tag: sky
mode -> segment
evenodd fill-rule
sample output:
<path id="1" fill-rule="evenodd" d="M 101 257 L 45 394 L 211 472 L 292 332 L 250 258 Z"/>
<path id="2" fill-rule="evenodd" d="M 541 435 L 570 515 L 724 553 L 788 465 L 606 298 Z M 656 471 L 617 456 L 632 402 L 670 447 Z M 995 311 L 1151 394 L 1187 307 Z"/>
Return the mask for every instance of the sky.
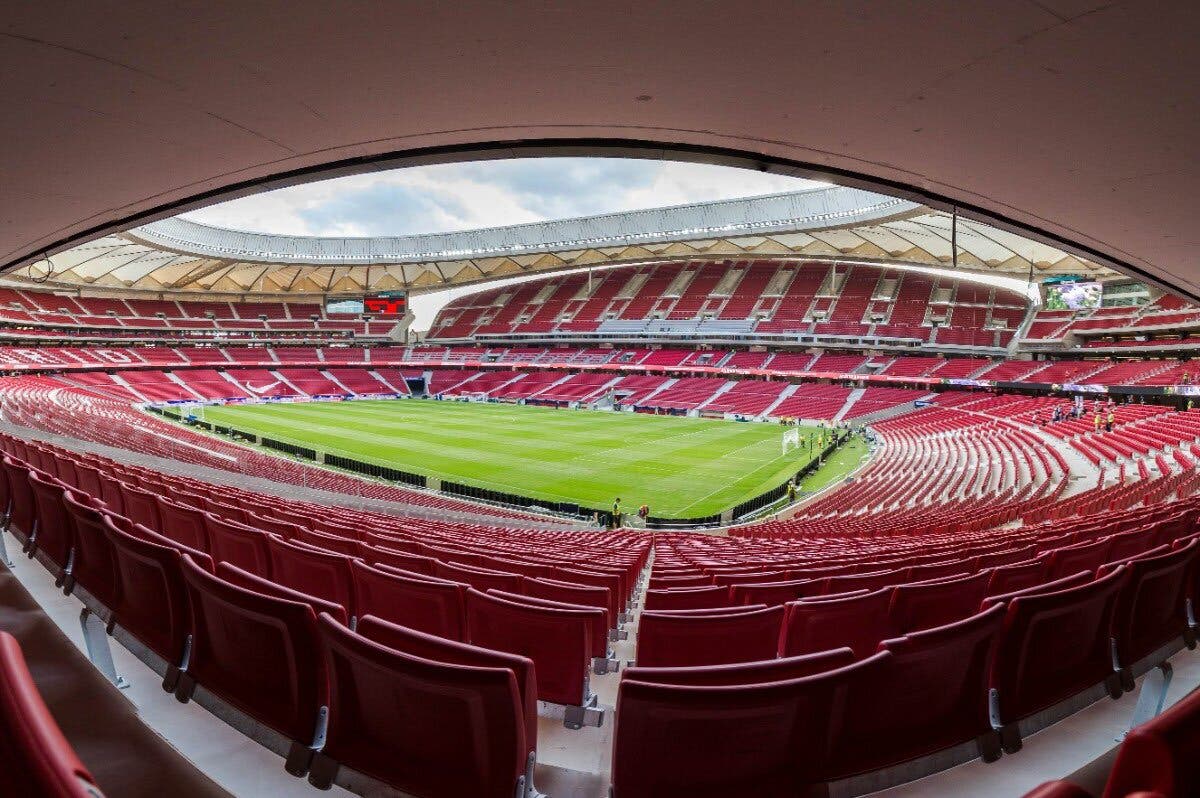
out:
<path id="1" fill-rule="evenodd" d="M 315 236 L 371 236 L 454 231 L 799 190 L 825 184 L 730 167 L 662 161 L 608 158 L 547 158 L 473 162 L 407 168 L 322 181 L 230 201 L 185 214 L 194 221 L 257 232 Z"/>
<path id="2" fill-rule="evenodd" d="M 800 190 L 825 184 L 738 168 L 664 161 L 608 158 L 546 158 L 472 162 L 407 168 L 322 181 L 230 201 L 185 214 L 190 220 L 225 227 L 265 233 L 314 236 L 373 236 L 456 231 Z M 410 305 L 417 317 L 412 328 L 424 332 L 444 303 L 472 289 L 455 289 L 412 297 Z"/>

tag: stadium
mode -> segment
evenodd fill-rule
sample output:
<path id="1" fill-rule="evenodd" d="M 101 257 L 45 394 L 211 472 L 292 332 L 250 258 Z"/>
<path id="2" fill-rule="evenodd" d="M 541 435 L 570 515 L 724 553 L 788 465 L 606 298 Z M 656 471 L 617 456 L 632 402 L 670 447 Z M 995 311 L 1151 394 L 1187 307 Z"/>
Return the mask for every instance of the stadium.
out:
<path id="1" fill-rule="evenodd" d="M 859 8 L 638 9 L 631 27 L 587 6 L 426 9 L 216 5 L 206 9 L 26 9 L 0 33 L 0 90 L 23 119 L 2 127 L 0 249 L 0 792 L 16 797 L 401 795 L 411 798 L 842 798 L 861 795 L 1068 798 L 1200 796 L 1200 673 L 1195 606 L 1200 594 L 1200 279 L 1195 269 L 1196 142 L 1194 8 L 1048 3 L 963 14 L 954 4 Z M 370 225 L 371 214 L 412 218 L 401 232 Z M 652 31 L 688 33 L 688 47 Z"/>

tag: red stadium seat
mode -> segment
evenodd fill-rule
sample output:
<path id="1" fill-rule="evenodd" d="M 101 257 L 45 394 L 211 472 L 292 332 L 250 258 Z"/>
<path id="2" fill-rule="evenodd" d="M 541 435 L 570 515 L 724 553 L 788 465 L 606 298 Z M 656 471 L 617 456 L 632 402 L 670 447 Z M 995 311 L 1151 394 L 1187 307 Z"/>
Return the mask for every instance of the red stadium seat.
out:
<path id="1" fill-rule="evenodd" d="M 95 780 L 73 750 L 46 706 L 32 678 L 17 640 L 6 632 L 0 632 L 0 770 L 3 774 L 3 792 L 16 798 L 103 798 Z"/>
<path id="2" fill-rule="evenodd" d="M 861 593 L 845 597 L 830 597 L 796 601 L 786 605 L 787 613 L 784 621 L 780 654 L 786 656 L 817 652 L 845 646 L 850 647 L 860 659 L 866 657 L 875 651 L 878 645 L 888 634 L 888 614 L 892 591 L 890 587 L 868 593 Z"/>
<path id="3" fill-rule="evenodd" d="M 990 667 L 1005 610 L 998 606 L 963 620 L 883 642 L 880 649 L 892 653 L 885 667 L 849 680 L 839 730 L 828 759 L 826 778 L 833 780 L 884 768 L 974 741 L 986 762 L 1000 756 L 999 738 L 990 725 L 987 696 Z"/>
<path id="4" fill-rule="evenodd" d="M 312 753 L 311 749 L 322 708 L 328 706 L 326 668 L 318 649 L 316 617 L 309 604 L 268 596 L 226 582 L 201 568 L 186 556 L 182 565 L 191 605 L 193 633 L 189 659 L 174 694 L 183 702 L 190 698 L 197 684 L 292 742 L 285 768 L 295 776 L 305 775 Z"/>
<path id="5" fill-rule="evenodd" d="M 796 579 L 783 581 L 735 584 L 730 587 L 730 604 L 735 605 L 764 604 L 770 606 L 787 603 L 804 597 L 817 595 L 823 587 L 823 580 Z"/>
<path id="6" fill-rule="evenodd" d="M 113 546 L 105 531 L 103 513 L 80 502 L 72 491 L 64 495 L 64 501 L 72 529 L 72 535 L 75 542 L 75 554 L 71 569 L 71 578 L 105 607 L 111 609 L 115 607 L 118 601 L 120 585 Z"/>
<path id="7" fill-rule="evenodd" d="M 271 554 L 271 571 L 273 581 L 308 595 L 323 599 L 344 607 L 352 619 L 358 614 L 353 589 L 353 580 L 351 574 L 351 557 L 322 551 L 302 545 L 296 545 L 269 535 L 268 544 Z"/>
<path id="8" fill-rule="evenodd" d="M 104 530 L 110 542 L 119 580 L 116 604 L 112 607 L 112 623 L 117 624 L 167 662 L 168 670 L 163 682 L 164 689 L 174 691 L 179 675 L 178 667 L 182 662 L 188 636 L 192 630 L 188 595 L 182 572 L 182 555 L 177 548 L 143 539 L 126 532 L 113 523 L 112 517 L 105 516 L 103 520 Z M 202 567 L 212 567 L 210 561 Z"/>
<path id="9" fill-rule="evenodd" d="M 1090 583 L 1093 579 L 1093 574 L 1089 571 L 1083 571 L 1051 581 L 1042 582 L 1036 585 L 1016 590 L 1003 594 L 986 596 L 981 606 L 986 609 L 997 604 L 1004 604 L 1016 597 L 1041 594 L 1079 586 Z"/>
<path id="10" fill-rule="evenodd" d="M 664 615 L 649 611 L 643 612 L 640 619 L 636 660 L 640 667 L 659 667 L 713 665 L 771 659 L 778 655 L 780 632 L 785 612 L 783 605 L 750 612 L 735 614 L 688 616 Z"/>
<path id="11" fill-rule="evenodd" d="M 465 598 L 465 586 L 455 582 L 398 571 L 385 566 L 375 568 L 356 561 L 351 564 L 352 581 L 362 615 L 371 615 L 380 619 L 456 641 L 465 641 L 467 637 Z"/>
<path id="12" fill-rule="evenodd" d="M 2 464 L 10 497 L 9 529 L 25 537 L 25 551 L 30 549 L 30 538 L 35 532 L 36 509 L 34 497 L 29 478 L 30 469 L 18 461 L 5 457 L 0 463 Z"/>
<path id="13" fill-rule="evenodd" d="M 158 503 L 155 495 L 127 484 L 120 485 L 125 511 L 123 515 L 135 523 L 156 531 L 161 529 L 161 520 L 158 513 Z"/>
<path id="14" fill-rule="evenodd" d="M 1045 576 L 1047 572 L 1049 555 L 1043 555 L 1031 560 L 995 567 L 990 572 L 991 576 L 987 590 L 988 596 L 1005 594 L 1041 584 L 1046 581 Z"/>
<path id="15" fill-rule="evenodd" d="M 366 554 L 367 561 L 376 565 L 387 565 L 407 571 L 433 576 L 437 562 L 434 558 L 397 551 L 384 546 L 377 546 Z"/>
<path id="16" fill-rule="evenodd" d="M 36 519 L 36 531 L 33 537 L 31 551 L 39 551 L 57 566 L 56 585 L 63 587 L 67 579 L 66 570 L 72 557 L 74 545 L 71 526 L 63 499 L 65 487 L 57 481 L 30 471 L 29 484 L 34 500 Z"/>
<path id="17" fill-rule="evenodd" d="M 217 563 L 215 572 L 218 577 L 233 585 L 262 594 L 295 602 L 308 604 L 316 614 L 325 613 L 344 625 L 348 625 L 349 617 L 346 609 L 340 605 L 289 588 L 236 567 L 228 563 Z"/>
<path id="18" fill-rule="evenodd" d="M 626 670 L 622 678 L 640 682 L 669 685 L 706 685 L 721 686 L 761 684 L 788 680 L 821 673 L 846 666 L 855 661 L 854 653 L 848 647 L 825 652 L 751 662 L 716 665 L 680 667 L 647 667 L 639 665 Z"/>
<path id="19" fill-rule="evenodd" d="M 611 600 L 610 591 L 606 588 L 578 585 L 556 580 L 536 578 L 525 578 L 521 584 L 521 593 L 528 596 L 571 604 L 596 607 L 604 610 L 609 629 L 617 626 L 617 619 L 610 614 Z"/>
<path id="20" fill-rule="evenodd" d="M 157 496 L 158 514 L 161 526 L 153 528 L 166 537 L 190 548 L 207 553 L 211 552 L 206 527 L 205 512 Z"/>
<path id="21" fill-rule="evenodd" d="M 533 754 L 537 747 L 538 725 L 537 703 L 538 699 L 535 668 L 533 661 L 526 657 L 449 640 L 385 621 L 369 615 L 360 619 L 356 632 L 377 643 L 413 656 L 440 662 L 481 667 L 501 667 L 509 669 L 515 674 L 523 708 L 527 756 Z"/>
<path id="22" fill-rule="evenodd" d="M 696 609 L 729 606 L 729 587 L 715 585 L 707 587 L 678 588 L 666 590 L 647 590 L 644 608 L 648 610 L 669 609 Z"/>
<path id="23" fill-rule="evenodd" d="M 601 608 L 567 603 L 491 589 L 485 593 L 513 602 L 527 604 L 537 607 L 545 607 L 569 611 L 579 614 L 585 614 L 588 620 L 589 636 L 589 649 L 593 659 L 608 659 L 609 649 L 607 611 Z"/>
<path id="24" fill-rule="evenodd" d="M 450 580 L 470 585 L 477 590 L 483 592 L 493 589 L 509 592 L 519 592 L 522 577 L 517 574 L 502 572 L 484 568 L 478 568 L 457 563 L 448 563 L 440 561 L 436 562 L 434 575 L 439 578 Z"/>
<path id="25" fill-rule="evenodd" d="M 576 567 L 574 568 L 558 568 L 559 576 L 563 581 L 584 585 L 608 588 L 617 605 L 611 609 L 614 616 L 626 609 L 630 594 L 620 575 L 609 573 L 599 572 Z"/>
<path id="26" fill-rule="evenodd" d="M 214 561 L 228 563 L 248 572 L 267 578 L 272 577 L 270 548 L 268 544 L 268 534 L 232 520 L 225 519 L 209 513 L 205 515 L 205 533 L 209 541 L 210 551 Z"/>
<path id="27" fill-rule="evenodd" d="M 1156 793 L 1168 798 L 1200 795 L 1200 709 L 1200 692 L 1194 691 L 1157 717 L 1131 730 L 1125 737 L 1118 751 L 1103 794 L 1104 798 L 1122 798 L 1140 792 Z"/>
<path id="28" fill-rule="evenodd" d="M 1134 675 L 1132 666 L 1172 641 L 1186 637 L 1189 644 L 1194 646 L 1195 636 L 1189 625 L 1187 606 L 1196 565 L 1200 558 L 1200 541 L 1193 540 L 1184 546 L 1168 553 L 1131 559 L 1125 566 L 1128 572 L 1127 581 L 1118 599 L 1114 613 L 1112 631 L 1117 661 L 1120 666 L 1125 690 L 1132 691 Z M 1122 566 L 1111 565 L 1101 568 L 1101 576 Z"/>
<path id="29" fill-rule="evenodd" d="M 649 589 L 659 590 L 686 587 L 695 587 L 710 586 L 714 584 L 713 576 L 705 574 L 684 575 L 676 576 L 656 576 L 652 574 L 648 584 Z"/>
<path id="30" fill-rule="evenodd" d="M 1122 691 L 1118 675 L 1114 670 L 1110 632 L 1117 599 L 1127 577 L 1126 568 L 1118 568 L 1103 577 L 1079 586 L 1018 596 L 1009 600 L 990 681 L 995 695 L 995 712 L 1001 724 L 1005 750 L 1012 753 L 1022 747 L 1017 722 L 1094 686 L 1104 684 L 1112 698 L 1120 697 Z"/>
<path id="31" fill-rule="evenodd" d="M 746 685 L 698 686 L 649 683 L 623 677 L 618 693 L 612 768 L 613 798 L 723 798 L 734 794 L 759 798 L 794 798 L 805 793 L 806 787 L 824 780 L 824 754 L 829 744 L 829 724 L 812 720 L 835 717 L 846 680 L 860 676 L 866 678 L 886 665 L 893 655 L 885 652 L 838 669 L 795 679 Z"/>
<path id="32" fill-rule="evenodd" d="M 901 584 L 894 589 L 889 610 L 889 625 L 891 633 L 901 635 L 924 629 L 928 629 L 957 621 L 971 615 L 979 608 L 984 597 L 991 577 L 986 571 L 973 575 L 933 582 Z"/>
<path id="33" fill-rule="evenodd" d="M 317 786 L 328 787 L 342 764 L 411 794 L 436 798 L 513 798 L 523 793 L 528 767 L 522 703 L 514 673 L 508 669 L 444 663 L 415 657 L 379 644 L 349 630 L 325 616 L 320 621 L 320 650 L 330 681 L 330 716 L 325 746 L 314 762 L 310 778 Z"/>
<path id="34" fill-rule="evenodd" d="M 588 691 L 588 675 L 590 660 L 590 627 L 586 614 L 513 602 L 468 589 L 466 597 L 467 622 L 471 644 L 525 656 L 535 662 L 539 700 L 571 706 L 583 706 L 590 698 Z"/>
<path id="35" fill-rule="evenodd" d="M 718 607 L 712 608 L 667 610 L 663 609 L 653 611 L 654 615 L 664 616 L 687 617 L 730 616 L 757 612 L 768 607 L 764 604 L 753 604 L 725 607 Z"/>
<path id="36" fill-rule="evenodd" d="M 1111 542 L 1107 538 L 1099 541 L 1059 548 L 1051 552 L 1046 574 L 1046 579 L 1055 580 L 1085 570 L 1094 572 L 1102 565 L 1108 561 L 1108 554 L 1111 547 Z"/>

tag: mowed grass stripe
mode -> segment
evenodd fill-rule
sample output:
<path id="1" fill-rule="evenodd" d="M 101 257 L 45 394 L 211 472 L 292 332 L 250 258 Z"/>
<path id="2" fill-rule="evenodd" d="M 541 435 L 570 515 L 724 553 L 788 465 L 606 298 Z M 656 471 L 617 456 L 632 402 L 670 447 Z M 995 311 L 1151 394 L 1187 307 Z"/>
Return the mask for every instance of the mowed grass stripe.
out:
<path id="1" fill-rule="evenodd" d="M 212 407 L 205 411 L 209 421 L 325 451 L 440 478 L 541 498 L 604 507 L 619 495 L 628 509 L 646 501 L 656 515 L 705 515 L 721 511 L 781 483 L 809 459 L 807 452 L 780 457 L 780 428 L 774 425 L 735 423 L 703 419 L 555 409 L 512 405 L 400 400 Z"/>

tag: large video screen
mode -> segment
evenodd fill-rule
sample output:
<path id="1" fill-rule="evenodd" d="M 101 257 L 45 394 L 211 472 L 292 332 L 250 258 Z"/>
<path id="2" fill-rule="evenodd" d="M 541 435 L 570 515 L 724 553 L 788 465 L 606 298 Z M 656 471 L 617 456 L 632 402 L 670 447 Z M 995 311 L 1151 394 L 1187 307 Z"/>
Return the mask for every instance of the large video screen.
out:
<path id="1" fill-rule="evenodd" d="M 1045 287 L 1045 310 L 1074 310 L 1098 308 L 1101 304 L 1103 291 L 1101 282 L 1092 281 L 1081 281 L 1077 282 L 1051 284 Z"/>
<path id="2" fill-rule="evenodd" d="M 359 315 L 364 312 L 364 301 L 361 299 L 337 299 L 328 301 L 325 308 L 326 313 L 335 314 L 350 314 Z"/>
<path id="3" fill-rule="evenodd" d="M 367 313 L 380 316 L 404 316 L 407 312 L 407 293 L 399 291 L 390 291 L 364 297 L 363 302 Z"/>

